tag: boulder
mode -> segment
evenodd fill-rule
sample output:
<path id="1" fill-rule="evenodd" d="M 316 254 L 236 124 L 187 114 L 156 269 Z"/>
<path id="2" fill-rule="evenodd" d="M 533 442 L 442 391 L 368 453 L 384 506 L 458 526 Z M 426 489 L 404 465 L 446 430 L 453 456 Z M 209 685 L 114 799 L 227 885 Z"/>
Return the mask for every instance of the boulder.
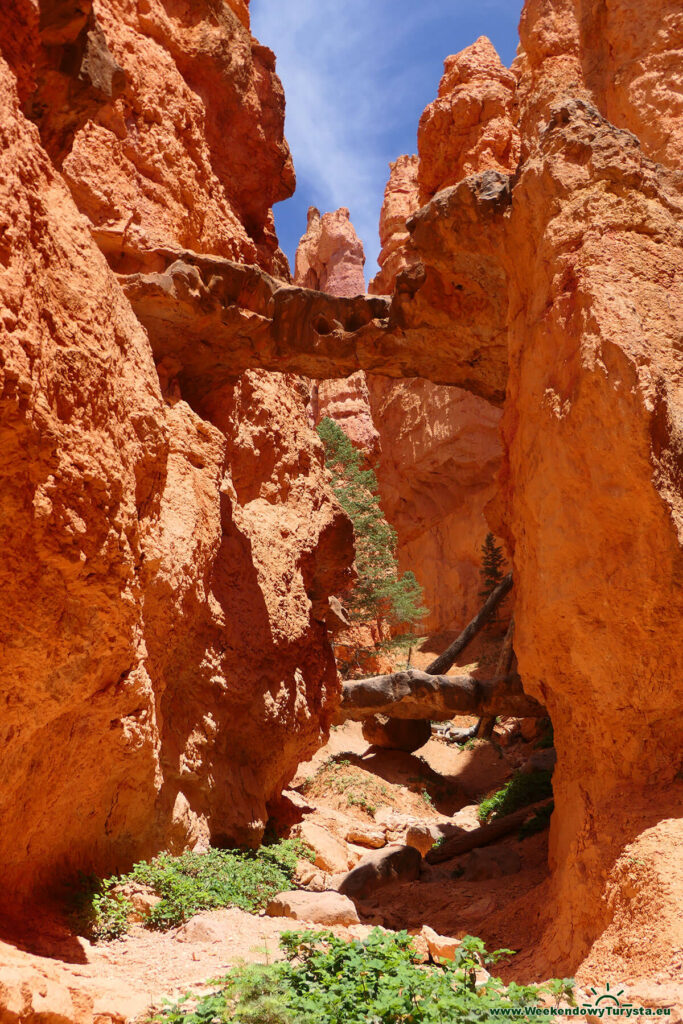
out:
<path id="1" fill-rule="evenodd" d="M 423 856 L 431 849 L 439 837 L 440 833 L 438 827 L 420 823 L 409 825 L 405 835 L 405 844 L 415 849 Z"/>
<path id="2" fill-rule="evenodd" d="M 411 753 L 425 745 L 431 737 L 431 725 L 429 721 L 423 720 L 406 720 L 394 718 L 384 715 L 375 715 L 363 721 L 362 732 L 365 739 L 371 744 L 382 748 L 400 750 Z"/>
<path id="3" fill-rule="evenodd" d="M 421 930 L 421 934 L 433 959 L 438 961 L 445 960 L 454 961 L 456 950 L 462 944 L 460 940 L 447 936 L 443 936 L 439 934 L 429 926 L 425 925 Z"/>
<path id="4" fill-rule="evenodd" d="M 326 874 L 309 861 L 305 860 L 300 860 L 297 865 L 295 876 L 296 882 L 309 891 L 318 892 L 325 891 L 328 887 Z"/>
<path id="5" fill-rule="evenodd" d="M 414 928 L 409 930 L 409 932 L 415 952 L 414 961 L 421 963 L 428 963 L 430 956 L 430 950 L 426 939 L 423 933 L 424 929 Z"/>
<path id="6" fill-rule="evenodd" d="M 176 941 L 198 944 L 215 944 L 226 941 L 234 932 L 235 923 L 234 916 L 229 909 L 209 911 L 194 916 L 177 931 L 174 937 Z"/>
<path id="7" fill-rule="evenodd" d="M 311 821 L 305 821 L 292 830 L 314 850 L 315 859 L 314 864 L 322 870 L 334 874 L 347 871 L 349 866 L 349 852 L 345 843 L 333 835 L 326 829 Z"/>
<path id="8" fill-rule="evenodd" d="M 323 892 L 292 891 L 278 894 L 267 906 L 266 915 L 272 917 L 285 917 L 300 921 L 310 922 L 326 926 L 341 925 L 346 926 L 360 923 L 357 911 L 351 899 L 341 893 L 329 891 Z"/>
<path id="9" fill-rule="evenodd" d="M 355 899 L 364 899 L 370 897 L 377 891 L 393 883 L 413 881 L 419 877 L 422 860 L 420 852 L 409 846 L 391 846 L 367 855 L 362 862 L 349 872 L 339 885 L 339 892 Z"/>
<path id="10" fill-rule="evenodd" d="M 481 823 L 478 816 L 479 804 L 470 804 L 460 809 L 451 819 L 452 823 L 459 829 L 467 831 L 471 831 L 479 827 Z"/>
<path id="11" fill-rule="evenodd" d="M 133 908 L 128 917 L 130 923 L 141 923 L 146 920 L 154 906 L 160 902 L 161 898 L 150 886 L 134 882 L 130 882 L 123 885 L 116 886 L 115 893 L 128 901 Z"/>
<path id="12" fill-rule="evenodd" d="M 364 847 L 381 848 L 385 846 L 387 842 L 385 830 L 381 827 L 363 823 L 355 823 L 347 829 L 345 839 L 350 843 L 354 843 Z"/>

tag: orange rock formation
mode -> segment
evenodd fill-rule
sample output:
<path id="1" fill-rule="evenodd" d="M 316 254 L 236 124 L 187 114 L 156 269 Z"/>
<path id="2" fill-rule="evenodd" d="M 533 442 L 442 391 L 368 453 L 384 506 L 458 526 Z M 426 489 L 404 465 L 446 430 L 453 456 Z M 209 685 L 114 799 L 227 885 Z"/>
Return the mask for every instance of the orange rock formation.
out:
<path id="1" fill-rule="evenodd" d="M 311 206 L 308 215 L 307 233 L 301 238 L 296 255 L 295 282 L 299 285 L 341 297 L 351 297 L 365 294 L 364 262 L 365 258 L 363 247 L 350 220 L 349 210 L 345 207 L 321 217 L 318 210 Z M 325 417 L 330 417 L 339 423 L 355 444 L 371 458 L 377 456 L 379 437 L 370 412 L 368 389 L 365 374 L 359 371 L 343 381 L 323 381 L 313 383 L 311 401 L 311 414 L 315 424 Z"/>
<path id="2" fill-rule="evenodd" d="M 554 779 L 556 810 L 551 835 L 555 917 L 551 943 L 557 965 L 574 963 L 629 901 L 631 933 L 636 935 L 654 911 L 645 892 L 636 900 L 605 880 L 625 845 L 666 818 L 680 816 L 681 662 L 683 635 L 681 454 L 680 323 L 683 306 L 683 188 L 679 171 L 680 149 L 669 166 L 652 162 L 672 153 L 676 137 L 661 137 L 680 109 L 680 82 L 668 72 L 680 40 L 674 15 L 658 20 L 668 5 L 613 4 L 608 14 L 596 3 L 543 4 L 529 0 L 520 26 L 525 54 L 518 61 L 525 158 L 514 189 L 508 236 L 510 378 L 503 427 L 506 452 L 503 479 L 517 586 L 516 650 L 526 687 L 544 698 L 553 716 L 559 758 Z M 632 136 L 653 113 L 653 68 L 661 70 L 656 102 L 661 126 Z M 681 917 L 680 892 L 672 892 L 661 913 Z M 658 954 L 675 938 L 663 927 Z M 620 946 L 628 971 L 629 943 Z"/>
<path id="3" fill-rule="evenodd" d="M 420 122 L 418 132 L 419 163 L 417 176 L 421 201 L 426 202 L 442 189 L 456 184 L 469 175 L 488 169 L 506 173 L 515 168 L 519 158 L 520 140 L 513 118 L 516 81 L 514 74 L 502 65 L 496 50 L 487 38 L 482 37 L 461 53 L 446 59 L 437 99 L 425 109 Z"/>
<path id="4" fill-rule="evenodd" d="M 358 372 L 344 381 L 328 380 L 313 384 L 311 411 L 315 423 L 327 415 L 336 421 L 377 468 L 383 509 L 398 534 L 400 568 L 413 570 L 421 583 L 430 614 L 423 624 L 426 632 L 459 627 L 478 608 L 480 548 L 488 529 L 483 513 L 484 505 L 493 498 L 501 451 L 498 433 L 500 411 L 460 389 L 441 387 L 422 380 L 396 383 L 387 378 Z M 340 296 L 355 296 L 364 290 L 362 247 L 345 208 L 322 216 L 311 207 L 307 230 L 297 249 L 295 284 Z M 410 264 L 406 220 L 417 209 L 416 158 L 402 157 L 393 165 L 380 220 L 382 277 L 391 293 L 396 274 Z M 389 278 L 389 265 L 392 261 L 393 277 Z M 377 279 L 370 288 L 378 292 Z"/>
<path id="5" fill-rule="evenodd" d="M 603 949 L 617 978 L 646 962 L 675 963 L 682 894 L 655 859 L 637 887 L 625 879 L 622 858 L 681 846 L 681 652 L 683 645 L 681 322 L 683 318 L 680 15 L 667 0 L 526 0 L 514 85 L 483 42 L 449 63 L 442 94 L 423 123 L 420 163 L 434 144 L 433 197 L 407 220 L 408 235 L 384 260 L 394 297 L 342 299 L 287 286 L 264 272 L 286 273 L 272 230 L 269 204 L 291 191 L 293 177 L 282 133 L 282 95 L 270 53 L 250 39 L 246 4 L 170 4 L 155 0 L 46 0 L 20 0 L 0 11 L 1 104 L 0 366 L 3 714 L 0 858 L 5 901 L 80 866 L 108 871 L 158 847 L 259 837 L 270 798 L 326 729 L 338 686 L 323 622 L 328 595 L 342 588 L 353 555 L 349 525 L 325 489 L 320 450 L 306 422 L 307 388 L 293 375 L 344 377 L 359 369 L 458 385 L 504 406 L 501 494 L 493 512 L 513 554 L 516 589 L 515 648 L 524 685 L 552 711 L 558 755 L 551 846 L 553 877 L 539 913 L 546 934 L 533 953 L 545 970 L 568 972 Z M 17 984 L 14 1018 L 43 1012 Z M 436 128 L 462 125 L 442 146 Z"/>
<path id="6" fill-rule="evenodd" d="M 680 173 L 680 20 L 659 4 L 656 11 L 635 3 L 547 2 L 528 0 L 521 20 L 522 53 L 513 66 L 519 84 L 505 107 L 512 129 L 494 135 L 510 137 L 508 168 L 492 166 L 459 182 L 417 174 L 434 197 L 408 220 L 409 238 L 401 237 L 409 279 L 419 282 L 402 305 L 404 323 L 437 322 L 432 307 L 471 321 L 483 343 L 472 366 L 485 379 L 502 372 L 508 380 L 503 425 L 502 497 L 490 506 L 494 526 L 510 541 L 516 582 L 516 651 L 525 686 L 551 709 L 558 751 L 551 847 L 553 875 L 542 953 L 547 970 L 566 971 L 612 942 L 611 965 L 622 976 L 638 967 L 633 935 L 648 932 L 657 913 L 665 923 L 650 955 L 660 963 L 673 962 L 681 916 L 680 890 L 656 885 L 637 894 L 624 882 L 619 858 L 625 849 L 652 848 L 653 832 L 672 847 L 672 830 L 681 842 L 680 741 L 681 737 L 680 664 L 683 647 L 682 532 L 680 345 L 683 189 Z M 466 116 L 461 152 L 437 136 L 436 166 L 473 171 L 472 154 L 490 153 L 491 121 Z M 446 63 L 449 69 L 469 68 L 478 45 Z M 442 96 L 422 124 L 421 143 L 433 121 L 446 107 Z M 475 97 L 489 88 L 470 74 Z M 466 95 L 447 109 L 469 111 Z M 397 270 L 401 261 L 394 247 L 387 253 Z M 492 343 L 497 336 L 507 348 L 503 357 Z M 391 284 L 383 270 L 381 290 Z"/>
<path id="7" fill-rule="evenodd" d="M 377 468 L 384 508 L 398 534 L 400 567 L 413 569 L 421 583 L 430 614 L 423 624 L 426 632 L 455 629 L 465 624 L 479 607 L 481 547 L 488 530 L 483 508 L 494 498 L 501 453 L 499 433 L 500 413 L 493 405 L 461 389 L 441 387 L 425 380 L 395 381 L 373 375 L 368 379 L 373 419 L 380 431 L 381 453 Z M 489 40 L 481 39 L 462 54 L 447 59 L 437 101 L 422 116 L 418 138 L 421 156 L 402 156 L 392 165 L 380 220 L 380 271 L 370 284 L 371 293 L 392 294 L 398 275 L 420 263 L 407 226 L 422 204 L 437 191 L 471 173 L 488 169 L 509 170 L 520 149 L 511 117 L 514 77 L 503 67 Z"/>
<path id="8" fill-rule="evenodd" d="M 160 262 L 150 249 L 190 247 L 279 269 L 285 265 L 272 232 L 270 204 L 293 190 L 293 172 L 282 133 L 284 102 L 271 53 L 250 38 L 246 5 L 166 5 L 157 0 L 44 3 L 40 20 L 29 2 L 16 25 L 2 8 L 2 265 L 1 460 L 3 716 L 0 856 L 6 901 L 78 868 L 108 872 L 167 845 L 174 849 L 224 839 L 253 843 L 264 829 L 266 806 L 301 760 L 319 745 L 337 701 L 337 677 L 324 623 L 328 596 L 345 585 L 353 558 L 350 525 L 326 489 L 321 448 L 307 423 L 305 386 L 296 377 L 252 372 L 191 398 L 169 359 L 155 367 L 149 342 L 110 268 L 150 270 Z"/>

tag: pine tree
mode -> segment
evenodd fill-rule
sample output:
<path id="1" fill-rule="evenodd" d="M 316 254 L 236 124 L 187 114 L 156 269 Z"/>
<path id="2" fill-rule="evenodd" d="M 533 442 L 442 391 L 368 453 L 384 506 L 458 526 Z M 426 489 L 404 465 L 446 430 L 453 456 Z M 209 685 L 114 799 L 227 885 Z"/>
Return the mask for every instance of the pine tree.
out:
<path id="1" fill-rule="evenodd" d="M 480 575 L 482 582 L 482 589 L 478 594 L 484 601 L 504 578 L 506 561 L 501 546 L 496 545 L 494 535 L 489 531 L 481 548 L 482 554 L 482 565 L 480 571 Z"/>
<path id="2" fill-rule="evenodd" d="M 351 520 L 355 537 L 357 581 L 352 590 L 345 598 L 345 606 L 352 621 L 359 623 L 375 622 L 388 624 L 392 634 L 391 646 L 407 646 L 415 640 L 414 630 L 418 622 L 428 613 L 422 604 L 423 596 L 421 588 L 412 572 L 399 573 L 396 554 L 397 534 L 384 517 L 379 498 L 377 478 L 372 470 L 363 468 L 363 458 L 342 429 L 331 419 L 324 418 L 316 430 L 324 445 L 326 468 L 330 471 L 332 488 L 340 504 Z"/>

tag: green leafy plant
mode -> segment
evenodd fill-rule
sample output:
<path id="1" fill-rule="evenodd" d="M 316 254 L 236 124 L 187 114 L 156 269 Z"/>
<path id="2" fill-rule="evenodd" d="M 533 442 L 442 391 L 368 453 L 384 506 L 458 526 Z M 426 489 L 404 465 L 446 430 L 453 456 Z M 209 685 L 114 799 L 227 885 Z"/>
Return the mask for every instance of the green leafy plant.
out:
<path id="1" fill-rule="evenodd" d="M 164 929 L 180 924 L 199 911 L 228 906 L 235 906 L 250 912 L 263 908 L 276 893 L 291 888 L 298 858 L 313 859 L 312 850 L 300 840 L 283 840 L 269 845 L 264 845 L 258 850 L 211 850 L 203 854 L 187 852 L 179 856 L 163 853 L 149 862 L 138 862 L 128 874 L 91 882 L 89 891 L 80 887 L 76 913 L 80 924 L 88 934 L 97 939 L 112 939 L 124 934 L 129 928 L 129 918 L 133 908 L 129 899 L 119 890 L 128 883 L 137 883 L 149 887 L 160 899 L 151 909 L 145 923 L 150 928 Z"/>
<path id="2" fill-rule="evenodd" d="M 285 932 L 280 939 L 287 960 L 268 966 L 249 966 L 236 969 L 222 979 L 212 982 L 213 992 L 197 997 L 187 996 L 178 1003 L 166 1006 L 154 1020 L 168 1024 L 211 1024 L 215 1021 L 230 1021 L 234 1024 L 442 1024 L 446 1021 L 489 1022 L 497 1018 L 496 1009 L 513 1010 L 528 1005 L 537 1006 L 545 993 L 566 993 L 569 978 L 543 986 L 507 985 L 493 977 L 477 985 L 477 971 L 513 954 L 504 948 L 488 954 L 481 940 L 467 935 L 457 950 L 454 962 L 418 967 L 412 942 L 406 932 L 389 934 L 376 929 L 363 941 L 346 942 L 327 932 Z"/>
<path id="3" fill-rule="evenodd" d="M 357 581 L 344 600 L 351 622 L 387 624 L 391 635 L 385 646 L 408 649 L 417 639 L 415 627 L 429 612 L 422 605 L 422 589 L 411 571 L 400 573 L 396 554 L 397 534 L 387 522 L 381 507 L 376 476 L 372 470 L 363 468 L 362 457 L 342 429 L 332 419 L 324 418 L 318 426 L 317 431 L 325 449 L 325 464 L 331 475 L 331 486 L 339 502 L 353 523 L 356 552 Z"/>
<path id="4" fill-rule="evenodd" d="M 529 773 L 516 772 L 513 776 L 501 789 L 482 800 L 479 805 L 478 814 L 479 819 L 482 823 L 497 818 L 502 817 L 524 807 L 552 796 L 552 771 L 540 770 Z"/>
<path id="5" fill-rule="evenodd" d="M 366 812 L 369 816 L 374 817 L 378 809 L 377 805 L 372 803 L 364 794 L 357 795 L 350 792 L 347 796 L 347 802 L 349 806 L 357 806 Z"/>
<path id="6" fill-rule="evenodd" d="M 552 723 L 548 720 L 548 724 L 538 739 L 535 744 L 535 748 L 540 749 L 551 749 L 554 745 L 554 731 Z"/>
<path id="7" fill-rule="evenodd" d="M 72 914 L 76 928 L 96 939 L 111 940 L 118 938 L 129 930 L 129 919 L 134 909 L 130 901 L 122 894 L 115 890 L 120 881 L 117 877 L 100 879 L 93 875 L 81 875 L 69 894 Z"/>
<path id="8" fill-rule="evenodd" d="M 549 826 L 552 813 L 554 809 L 554 802 L 551 802 L 544 807 L 539 808 L 529 820 L 523 823 L 518 832 L 518 838 L 522 840 L 547 829 Z"/>

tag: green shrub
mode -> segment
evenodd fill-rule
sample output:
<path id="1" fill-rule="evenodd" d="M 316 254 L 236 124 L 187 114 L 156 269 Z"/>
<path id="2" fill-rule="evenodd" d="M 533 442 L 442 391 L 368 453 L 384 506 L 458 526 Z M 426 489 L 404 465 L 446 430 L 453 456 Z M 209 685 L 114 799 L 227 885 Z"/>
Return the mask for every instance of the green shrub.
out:
<path id="1" fill-rule="evenodd" d="M 518 838 L 522 840 L 540 832 L 549 827 L 551 818 L 554 808 L 554 802 L 552 801 L 544 807 L 539 808 L 529 820 L 523 823 L 518 832 Z"/>
<path id="2" fill-rule="evenodd" d="M 129 930 L 129 917 L 133 911 L 133 907 L 129 900 L 114 890 L 120 880 L 116 877 L 100 879 L 92 875 L 81 875 L 77 883 L 69 895 L 73 920 L 76 929 L 95 939 L 110 940 L 118 938 Z"/>
<path id="3" fill-rule="evenodd" d="M 510 780 L 498 791 L 482 800 L 479 805 L 478 814 L 479 820 L 483 823 L 510 814 L 519 809 L 552 796 L 552 771 L 539 770 L 528 774 L 516 772 Z"/>
<path id="4" fill-rule="evenodd" d="M 399 573 L 396 554 L 397 534 L 386 520 L 380 504 L 377 479 L 372 470 L 364 469 L 362 457 L 341 428 L 332 419 L 324 418 L 318 426 L 317 431 L 325 450 L 325 464 L 331 475 L 331 486 L 339 502 L 353 523 L 356 554 L 357 580 L 352 590 L 345 598 L 345 606 L 353 622 L 385 621 L 390 627 L 392 638 L 386 646 L 407 648 L 416 641 L 415 627 L 429 612 L 422 606 L 422 590 L 412 572 Z"/>
<path id="5" fill-rule="evenodd" d="M 164 929 L 180 924 L 199 911 L 229 906 L 234 906 L 250 912 L 263 908 L 276 893 L 291 888 L 297 860 L 302 857 L 313 858 L 310 850 L 301 840 L 283 840 L 272 845 L 262 846 L 258 851 L 246 850 L 228 851 L 213 849 L 204 854 L 187 852 L 179 856 L 163 853 L 149 862 L 138 862 L 128 874 L 91 882 L 89 890 L 79 895 L 77 913 L 80 923 L 91 936 L 98 939 L 116 938 L 127 931 L 131 904 L 117 889 L 130 882 L 147 885 L 160 897 L 160 901 L 153 907 L 145 923 L 150 928 Z"/>
<path id="6" fill-rule="evenodd" d="M 541 735 L 535 743 L 535 747 L 538 749 L 549 749 L 554 747 L 554 731 L 552 723 L 548 720 L 548 724 Z"/>
<path id="7" fill-rule="evenodd" d="M 539 1004 L 542 994 L 552 994 L 557 1001 L 571 995 L 573 979 L 556 980 L 544 986 L 503 985 L 498 978 L 490 978 L 484 985 L 476 986 L 476 970 L 513 954 L 504 949 L 488 955 L 481 940 L 467 935 L 457 951 L 455 961 L 438 966 L 417 967 L 412 943 L 406 932 L 387 934 L 376 928 L 365 941 L 344 942 L 330 933 L 290 932 L 282 934 L 281 945 L 288 959 L 270 966 L 249 966 L 235 969 L 223 979 L 212 983 L 214 992 L 197 998 L 189 994 L 178 1003 L 168 1006 L 154 1019 L 169 1024 L 208 1024 L 215 1021 L 230 1021 L 234 1024 L 443 1024 L 447 1021 L 487 1022 L 499 1018 L 491 1011 Z"/>

